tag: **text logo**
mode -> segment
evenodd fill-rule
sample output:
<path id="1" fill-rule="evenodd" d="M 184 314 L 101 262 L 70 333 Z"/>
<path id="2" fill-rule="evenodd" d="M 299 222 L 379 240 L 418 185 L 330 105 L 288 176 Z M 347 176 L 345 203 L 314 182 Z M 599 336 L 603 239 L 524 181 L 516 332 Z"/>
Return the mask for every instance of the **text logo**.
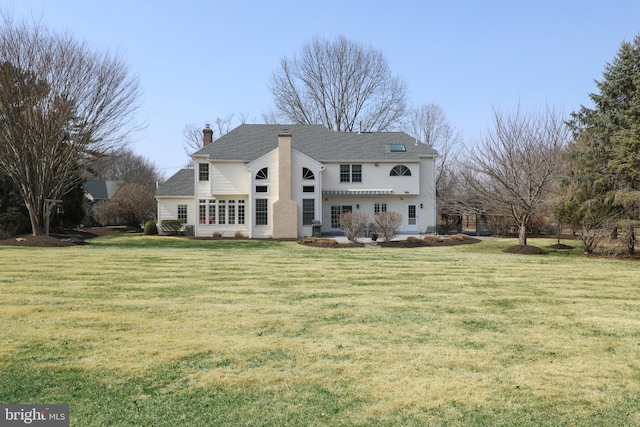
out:
<path id="1" fill-rule="evenodd" d="M 45 405 L 23 404 L 0 404 L 0 427 L 28 426 L 43 427 L 69 427 L 69 405 Z"/>

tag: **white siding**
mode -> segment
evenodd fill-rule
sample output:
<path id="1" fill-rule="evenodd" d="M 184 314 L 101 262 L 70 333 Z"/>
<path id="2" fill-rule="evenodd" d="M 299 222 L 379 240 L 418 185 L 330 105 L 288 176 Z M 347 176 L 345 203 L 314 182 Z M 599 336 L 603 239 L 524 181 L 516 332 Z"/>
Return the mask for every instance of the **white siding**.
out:
<path id="1" fill-rule="evenodd" d="M 437 223 L 436 187 L 435 177 L 435 159 L 431 158 L 423 159 L 420 165 L 421 174 L 420 187 L 420 195 L 422 200 L 424 200 L 422 209 L 418 208 L 418 223 L 421 231 L 425 232 L 428 227 L 435 227 Z"/>
<path id="2" fill-rule="evenodd" d="M 249 174 L 244 163 L 213 163 L 210 168 L 211 190 L 211 194 L 216 195 L 236 195 L 249 193 Z"/>
<path id="3" fill-rule="evenodd" d="M 312 225 L 303 225 L 303 199 L 315 199 L 315 220 L 322 222 L 322 179 L 321 181 L 323 165 L 294 149 L 292 159 L 292 198 L 298 205 L 298 236 L 312 236 Z M 314 180 L 303 179 L 303 168 L 307 168 L 314 173 Z M 309 187 L 313 186 L 315 192 L 302 192 L 305 186 Z"/>
<path id="4" fill-rule="evenodd" d="M 174 220 L 178 219 L 178 205 L 187 205 L 187 225 L 194 225 L 197 220 L 197 213 L 193 205 L 193 198 L 189 197 L 190 198 L 158 198 L 158 212 L 157 221 L 159 230 L 163 220 Z"/>
<path id="5" fill-rule="evenodd" d="M 273 203 L 277 200 L 278 192 L 278 174 L 277 167 L 278 163 L 277 150 L 273 150 L 262 157 L 249 164 L 250 172 L 250 197 L 249 210 L 247 213 L 251 237 L 260 238 L 269 238 L 273 236 Z M 267 199 L 268 213 L 267 225 L 255 225 L 255 198 Z M 264 180 L 256 180 L 255 178 L 258 171 L 265 167 L 268 168 L 268 179 Z M 258 186 L 267 186 L 268 191 L 265 193 L 256 193 L 254 189 Z"/>
<path id="6" fill-rule="evenodd" d="M 391 163 L 383 162 L 373 163 L 343 162 L 345 163 L 328 163 L 323 176 L 323 190 L 333 190 L 335 191 L 353 189 L 381 189 L 392 190 L 392 194 L 412 194 L 417 195 L 420 191 L 420 181 L 421 169 L 417 162 L 397 162 Z M 340 164 L 362 164 L 362 182 L 340 182 Z M 397 165 L 404 165 L 408 167 L 411 172 L 411 176 L 390 176 L 391 170 Z"/>
<path id="7" fill-rule="evenodd" d="M 339 229 L 331 228 L 331 206 L 352 206 L 352 211 L 366 214 L 373 220 L 376 204 L 385 204 L 387 211 L 399 212 L 403 218 L 399 233 L 424 233 L 428 227 L 435 225 L 436 214 L 435 195 L 435 178 L 434 159 L 426 158 L 419 163 L 415 162 L 399 162 L 395 163 L 379 162 L 377 167 L 373 164 L 362 164 L 362 183 L 340 183 L 340 164 L 328 164 L 323 177 L 324 185 L 323 190 L 339 191 L 344 190 L 391 190 L 391 194 L 369 195 L 322 195 L 322 218 L 323 232 L 339 232 Z M 411 172 L 411 176 L 390 176 L 391 168 L 401 164 L 407 166 Z M 409 205 L 414 205 L 416 210 L 416 224 L 409 224 L 408 211 Z"/>

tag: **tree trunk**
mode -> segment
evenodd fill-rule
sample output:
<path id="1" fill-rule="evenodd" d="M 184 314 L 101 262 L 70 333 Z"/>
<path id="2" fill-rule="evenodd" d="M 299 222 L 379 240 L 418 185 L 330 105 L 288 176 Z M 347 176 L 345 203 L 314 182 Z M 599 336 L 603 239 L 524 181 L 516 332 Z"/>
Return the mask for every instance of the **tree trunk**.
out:
<path id="1" fill-rule="evenodd" d="M 46 231 L 46 225 L 45 223 L 46 219 L 44 213 L 40 212 L 33 208 L 28 204 L 27 207 L 29 214 L 32 232 L 32 236 L 44 235 Z"/>
<path id="2" fill-rule="evenodd" d="M 519 225 L 519 239 L 518 244 L 521 245 L 527 245 L 527 233 L 526 226 L 527 226 L 525 222 L 521 222 Z"/>

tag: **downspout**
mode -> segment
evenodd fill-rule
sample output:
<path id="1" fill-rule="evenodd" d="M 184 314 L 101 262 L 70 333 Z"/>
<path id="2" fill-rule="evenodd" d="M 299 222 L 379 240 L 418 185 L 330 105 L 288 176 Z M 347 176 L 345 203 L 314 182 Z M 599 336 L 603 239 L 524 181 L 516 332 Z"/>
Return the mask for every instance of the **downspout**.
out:
<path id="1" fill-rule="evenodd" d="M 326 227 L 323 223 L 324 214 L 323 205 L 324 198 L 323 195 L 323 172 L 326 167 L 323 163 L 319 170 L 318 177 L 318 197 L 317 195 L 319 201 L 318 206 L 318 211 L 316 220 L 319 220 L 322 227 Z"/>
<path id="2" fill-rule="evenodd" d="M 254 214 L 253 203 L 254 198 L 253 189 L 255 188 L 252 179 L 252 172 L 251 168 L 247 165 L 246 168 L 249 175 L 249 180 L 248 178 L 249 185 L 249 189 L 247 193 L 248 199 L 246 204 L 245 215 L 245 220 L 248 221 L 248 238 L 253 238 L 254 228 Z"/>

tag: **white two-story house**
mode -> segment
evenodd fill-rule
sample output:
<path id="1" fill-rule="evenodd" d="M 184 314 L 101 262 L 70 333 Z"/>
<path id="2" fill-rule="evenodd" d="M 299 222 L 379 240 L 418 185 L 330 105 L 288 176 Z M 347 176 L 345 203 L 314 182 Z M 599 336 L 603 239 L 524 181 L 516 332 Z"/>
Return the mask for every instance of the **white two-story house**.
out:
<path id="1" fill-rule="evenodd" d="M 156 195 L 158 203 L 158 220 L 179 219 L 197 236 L 212 236 L 215 232 L 227 237 L 239 234 L 253 238 L 296 238 L 313 235 L 314 225 L 320 223 L 322 233 L 327 235 L 341 233 L 340 216 L 346 212 L 358 212 L 373 216 L 382 211 L 395 211 L 402 214 L 403 220 L 399 233 L 416 234 L 435 229 L 437 218 L 435 183 L 435 159 L 437 152 L 403 132 L 335 132 L 319 125 L 300 125 L 244 124 L 212 142 L 212 130 L 204 128 L 203 148 L 192 155 L 195 169 L 183 169 L 159 186 Z"/>

